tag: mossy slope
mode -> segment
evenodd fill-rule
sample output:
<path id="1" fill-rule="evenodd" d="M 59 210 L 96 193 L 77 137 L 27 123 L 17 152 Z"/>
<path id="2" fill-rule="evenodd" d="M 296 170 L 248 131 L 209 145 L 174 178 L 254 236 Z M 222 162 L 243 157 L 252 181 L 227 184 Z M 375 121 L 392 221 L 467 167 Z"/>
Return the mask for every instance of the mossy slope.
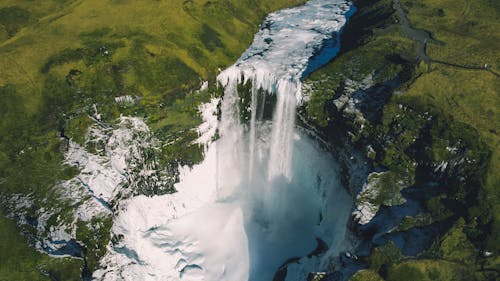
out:
<path id="1" fill-rule="evenodd" d="M 430 65 L 421 61 L 421 43 L 404 33 L 395 8 L 395 0 L 355 1 L 360 9 L 346 28 L 343 39 L 347 40 L 340 55 L 332 62 L 312 75 L 307 82 L 312 87 L 310 100 L 304 110 L 310 121 L 316 124 L 332 142 L 341 143 L 344 139 L 356 148 L 369 151 L 367 159 L 375 172 L 387 171 L 400 178 L 408 179 L 402 194 L 420 202 L 421 210 L 414 216 L 406 216 L 387 236 L 409 233 L 430 227 L 440 230 L 435 233 L 433 245 L 415 255 L 395 254 L 391 247 L 381 245 L 366 259 L 369 269 L 355 275 L 352 280 L 495 280 L 499 278 L 499 247 L 500 201 L 498 197 L 499 141 L 498 131 L 499 121 L 499 41 L 499 5 L 494 1 L 450 1 L 430 0 L 420 1 L 406 0 L 400 2 L 412 27 L 424 31 L 442 44 L 427 43 L 424 50 L 430 59 Z M 391 198 L 375 198 L 373 204 L 389 205 L 394 194 L 385 192 L 382 185 L 380 195 L 387 195 Z M 352 107 L 343 98 L 348 98 L 356 106 Z"/>

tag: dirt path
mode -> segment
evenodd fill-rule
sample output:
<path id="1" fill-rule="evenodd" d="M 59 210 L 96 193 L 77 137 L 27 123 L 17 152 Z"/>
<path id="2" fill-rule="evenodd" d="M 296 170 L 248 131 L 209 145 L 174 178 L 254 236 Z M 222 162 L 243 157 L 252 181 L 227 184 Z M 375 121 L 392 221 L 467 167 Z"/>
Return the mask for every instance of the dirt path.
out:
<path id="1" fill-rule="evenodd" d="M 464 65 L 453 63 L 437 60 L 431 59 L 431 62 L 448 66 L 453 67 L 470 70 L 474 70 L 487 71 L 491 73 L 497 77 L 500 77 L 500 74 L 494 71 L 490 65 L 486 64 L 482 66 L 474 65 Z"/>
<path id="2" fill-rule="evenodd" d="M 406 13 L 402 7 L 400 0 L 394 0 L 393 2 L 396 13 L 400 21 L 401 32 L 406 36 L 418 43 L 418 59 L 424 61 L 428 66 L 430 68 L 431 63 L 435 63 L 457 68 L 465 69 L 469 70 L 486 71 L 490 72 L 497 77 L 500 77 L 500 74 L 494 71 L 491 65 L 486 64 L 482 65 L 464 65 L 457 63 L 448 62 L 434 59 L 430 57 L 427 53 L 427 44 L 429 43 L 444 46 L 445 42 L 436 39 L 431 36 L 430 32 L 420 29 L 416 29 L 412 27 L 410 23 Z"/>

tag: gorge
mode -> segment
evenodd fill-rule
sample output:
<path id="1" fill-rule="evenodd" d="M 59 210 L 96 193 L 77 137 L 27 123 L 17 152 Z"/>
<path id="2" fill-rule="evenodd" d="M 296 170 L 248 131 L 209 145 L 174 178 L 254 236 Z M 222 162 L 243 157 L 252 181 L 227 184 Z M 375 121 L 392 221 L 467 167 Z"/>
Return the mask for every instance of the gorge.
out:
<path id="1" fill-rule="evenodd" d="M 350 3 L 343 1 L 312 0 L 302 6 L 279 11 L 269 15 L 249 48 L 234 65 L 219 74 L 218 81 L 225 91 L 220 101 L 220 120 L 217 125 L 218 138 L 207 146 L 203 162 L 182 173 L 174 194 L 149 198 L 138 196 L 125 202 L 113 227 L 113 234 L 122 238 L 114 247 L 114 251 L 103 257 L 107 268 L 96 272 L 95 277 L 104 280 L 150 278 L 146 280 L 273 280 L 281 266 L 287 267 L 290 260 L 300 260 L 285 271 L 286 280 L 305 280 L 310 272 L 318 271 L 327 266 L 330 258 L 351 247 L 347 227 L 352 200 L 340 182 L 336 160 L 303 129 L 297 129 L 295 123 L 296 107 L 301 101 L 301 79 L 306 71 L 315 70 L 309 63 L 314 58 L 316 68 L 332 59 L 339 50 L 341 29 L 355 9 Z M 211 105 L 208 115 L 217 113 Z M 210 140 L 214 136 L 201 136 Z"/>

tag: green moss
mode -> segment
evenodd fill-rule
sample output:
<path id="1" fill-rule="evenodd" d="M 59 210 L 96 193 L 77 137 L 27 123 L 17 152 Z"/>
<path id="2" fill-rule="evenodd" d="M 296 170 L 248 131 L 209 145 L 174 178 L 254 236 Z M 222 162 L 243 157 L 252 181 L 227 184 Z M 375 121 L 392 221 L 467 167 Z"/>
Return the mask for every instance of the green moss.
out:
<path id="1" fill-rule="evenodd" d="M 395 231 L 406 231 L 412 228 L 417 227 L 421 227 L 429 225 L 433 223 L 434 221 L 432 215 L 428 214 L 429 213 L 425 213 L 423 214 L 419 214 L 415 216 L 408 216 L 404 217 L 400 224 L 398 226 Z"/>
<path id="2" fill-rule="evenodd" d="M 453 212 L 445 206 L 442 202 L 442 200 L 447 198 L 445 194 L 429 199 L 426 203 L 426 212 L 418 214 L 414 216 L 406 216 L 397 227 L 396 231 L 405 231 L 415 227 L 422 227 L 430 225 L 437 222 L 442 221 L 449 218 L 453 216 Z"/>
<path id="3" fill-rule="evenodd" d="M 56 259 L 52 259 L 44 264 L 40 265 L 40 270 L 46 274 L 50 276 L 51 280 L 64 281 L 81 281 L 81 273 L 83 265 L 83 261 L 81 259 L 61 258 Z"/>
<path id="4" fill-rule="evenodd" d="M 77 227 L 76 236 L 77 240 L 82 242 L 85 247 L 85 257 L 86 267 L 91 273 L 99 267 L 99 261 L 102 256 L 106 253 L 106 247 L 109 242 L 111 237 L 110 230 L 112 223 L 112 219 L 108 217 L 109 218 L 92 218 L 91 222 L 87 222 L 77 221 Z"/>
<path id="5" fill-rule="evenodd" d="M 337 130 L 359 135 L 350 139 L 356 147 L 372 146 L 376 153 L 371 155 L 374 166 L 392 173 L 396 178 L 389 178 L 376 189 L 392 191 L 399 177 L 406 179 L 408 184 L 418 188 L 432 182 L 438 182 L 436 189 L 439 195 L 423 202 L 425 208 L 420 214 L 404 218 L 395 231 L 406 231 L 415 227 L 422 227 L 442 221 L 455 222 L 455 226 L 444 235 L 436 237 L 432 250 L 410 260 L 385 262 L 386 268 L 379 273 L 388 280 L 498 280 L 498 260 L 495 253 L 487 259 L 479 254 L 482 250 L 498 253 L 500 231 L 500 202 L 497 194 L 500 164 L 497 128 L 500 121 L 498 117 L 498 90 L 500 81 L 497 75 L 479 67 L 487 64 L 490 70 L 498 73 L 498 31 L 498 4 L 493 1 L 460 2 L 445 0 L 427 0 L 421 1 L 403 0 L 402 4 L 413 27 L 425 29 L 444 44 L 427 44 L 427 53 L 433 60 L 430 67 L 416 60 L 415 42 L 399 33 L 399 27 L 391 11 L 392 1 L 359 1 L 361 12 L 353 17 L 351 23 L 358 23 L 356 27 L 346 27 L 360 32 L 345 36 L 350 40 L 340 55 L 332 62 L 312 75 L 307 81 L 313 88 L 307 110 L 308 117 L 327 132 Z M 332 100 L 345 92 L 348 79 L 359 82 L 373 74 L 376 82 L 389 81 L 397 75 L 405 82 L 394 89 L 392 97 L 384 106 L 379 119 L 370 120 L 361 135 L 355 124 L 355 117 L 342 113 L 332 104 Z M 383 196 L 377 194 L 376 198 L 368 198 L 372 204 L 384 204 Z M 387 192 L 387 197 L 392 198 L 399 193 Z M 479 66 L 475 71 L 461 66 Z M 443 61 L 456 65 L 447 65 Z"/>
<path id="6" fill-rule="evenodd" d="M 54 280 L 45 275 L 48 275 L 56 280 L 80 280 L 80 273 L 83 262 L 79 259 L 60 258 L 52 258 L 47 255 L 38 252 L 28 244 L 25 238 L 19 235 L 19 230 L 15 223 L 3 216 L 3 212 L 0 212 L 0 241 L 0 280 L 4 281 L 19 280 L 30 280 L 37 281 Z"/>
<path id="7" fill-rule="evenodd" d="M 447 61 L 478 65 L 488 63 L 498 69 L 500 65 L 498 65 L 496 60 L 499 52 L 495 45 L 499 38 L 497 31 L 500 26 L 498 22 L 498 1 L 483 0 L 471 2 L 467 1 L 458 2 L 449 0 L 427 0 L 416 2 L 409 0 L 403 0 L 403 7 L 408 11 L 408 15 L 411 22 L 415 27 L 431 31 L 434 37 L 446 43 L 446 45 L 439 45 L 431 44 L 428 46 L 431 57 Z"/>
<path id="8" fill-rule="evenodd" d="M 42 73 L 46 73 L 54 66 L 60 65 L 74 61 L 81 60 L 84 56 L 85 50 L 83 49 L 65 49 L 60 52 L 59 53 L 54 55 L 47 60 L 40 70 Z"/>
<path id="9" fill-rule="evenodd" d="M 83 146 L 85 143 L 85 137 L 87 133 L 87 129 L 94 123 L 92 119 L 87 115 L 79 115 L 66 121 L 66 123 L 64 126 L 64 134 L 68 137 L 73 141 Z"/>
<path id="10" fill-rule="evenodd" d="M 389 205 L 394 205 L 401 204 L 402 198 L 400 194 L 401 189 L 407 186 L 407 181 L 396 174 L 392 172 L 388 172 L 381 175 L 378 179 L 379 181 L 377 186 L 377 190 L 379 190 L 379 195 L 377 199 L 377 203 Z"/>
<path id="11" fill-rule="evenodd" d="M 391 281 L 407 280 L 410 281 L 427 281 L 434 280 L 447 281 L 462 280 L 464 281 L 469 280 L 473 280 L 473 274 L 468 268 L 458 264 L 439 260 L 419 260 L 417 261 L 408 261 L 389 267 L 388 274 L 386 280 Z"/>
<path id="12" fill-rule="evenodd" d="M 179 59 L 166 57 L 152 60 L 147 60 L 144 58 L 140 58 L 135 61 L 136 67 L 134 68 L 136 72 L 136 76 L 139 77 L 138 82 L 142 84 L 150 91 L 154 94 L 160 95 L 194 80 L 195 77 L 197 77 L 197 73 L 187 65 Z"/>
<path id="13" fill-rule="evenodd" d="M 65 165 L 67 166 L 63 166 L 61 177 L 62 180 L 68 180 L 73 178 L 78 175 L 80 171 L 77 167 L 73 166 Z"/>
<path id="14" fill-rule="evenodd" d="M 437 64 L 433 64 L 430 71 L 423 73 L 407 93 L 420 99 L 426 96 L 434 104 L 452 116 L 457 120 L 476 128 L 481 138 L 486 141 L 492 153 L 491 161 L 487 168 L 486 182 L 484 184 L 484 204 L 491 207 L 492 221 L 492 232 L 488 239 L 488 247 L 499 250 L 500 244 L 500 202 L 496 191 L 500 178 L 498 171 L 500 167 L 500 150 L 497 129 L 500 121 L 498 117 L 498 91 L 500 80 L 491 73 L 484 71 L 474 71 Z M 428 30 L 437 38 L 445 43 L 444 45 L 428 45 L 428 51 L 430 56 L 435 59 L 459 64 L 481 66 L 488 64 L 494 71 L 498 72 L 500 67 L 498 58 L 500 54 L 496 44 L 500 39 L 498 32 L 499 25 L 498 18 L 498 3 L 494 1 L 465 1 L 459 5 L 454 1 L 444 0 L 427 0 L 417 3 L 408 0 L 402 1 L 410 20 L 416 27 Z"/>
<path id="15" fill-rule="evenodd" d="M 349 280 L 352 281 L 383 281 L 384 279 L 374 271 L 370 270 L 361 270 L 354 274 Z"/>
<path id="16" fill-rule="evenodd" d="M 200 162 L 203 160 L 203 156 L 204 149 L 202 145 L 194 143 L 198 136 L 195 131 L 179 131 L 178 134 L 171 135 L 170 137 L 175 139 L 175 143 L 168 144 L 163 147 L 162 152 L 160 156 L 160 160 L 162 165 L 172 165 L 176 166 L 176 164 L 187 165 L 191 166 Z"/>
<path id="17" fill-rule="evenodd" d="M 382 205 L 388 206 L 399 205 L 405 202 L 405 199 L 401 195 L 400 191 L 407 186 L 407 180 L 399 175 L 391 171 L 386 172 L 370 174 L 367 180 L 367 189 L 360 192 L 357 198 L 358 204 L 370 203 L 372 205 L 378 207 Z"/>
<path id="18" fill-rule="evenodd" d="M 51 280 L 43 275 L 36 268 L 38 260 L 42 258 L 41 254 L 30 248 L 22 236 L 19 236 L 18 230 L 13 222 L 5 218 L 6 217 L 0 216 L 0 223 L 2 231 L 0 233 L 0 251 L 0 280 L 4 281 L 11 280 Z M 14 271 L 14 268 L 19 269 Z"/>
<path id="19" fill-rule="evenodd" d="M 390 265 L 399 262 L 403 257 L 401 253 L 397 247 L 393 242 L 390 242 L 374 249 L 368 258 L 369 268 L 375 272 L 379 272 L 382 267 Z"/>
<path id="20" fill-rule="evenodd" d="M 31 14 L 30 12 L 22 8 L 15 6 L 0 8 L 0 24 L 6 31 L 9 38 L 14 36 L 19 30 L 21 28 L 25 26 L 29 23 Z"/>
<path id="21" fill-rule="evenodd" d="M 327 102 L 344 91 L 347 79 L 359 82 L 368 77 L 372 78 L 374 84 L 393 79 L 402 73 L 407 71 L 407 67 L 399 58 L 402 54 L 408 57 L 416 57 L 417 45 L 409 39 L 400 35 L 395 27 L 390 25 L 394 22 L 393 16 L 392 1 L 388 0 L 379 0 L 364 4 L 361 10 L 353 16 L 348 24 L 346 31 L 342 36 L 347 42 L 343 43 L 341 55 L 321 69 L 313 73 L 306 79 L 307 83 L 312 84 L 313 93 L 307 105 L 307 114 L 318 126 L 325 127 L 328 123 L 328 119 Z M 360 44 L 358 47 L 353 44 Z"/>
<path id="22" fill-rule="evenodd" d="M 210 25 L 204 24 L 203 23 L 199 36 L 201 41 L 206 49 L 210 51 L 214 51 L 217 48 L 222 48 L 225 46 L 224 45 L 220 38 L 220 34 L 209 26 Z"/>
<path id="23" fill-rule="evenodd" d="M 392 58 L 402 53 L 415 54 L 416 46 L 408 39 L 398 36 L 393 32 L 383 34 L 355 50 L 347 52 L 317 72 L 313 73 L 306 81 L 312 84 L 314 92 L 307 105 L 307 111 L 308 117 L 314 120 L 318 125 L 323 127 L 328 124 L 327 111 L 325 111 L 326 106 L 326 102 L 330 100 L 345 89 L 346 80 L 361 81 L 367 77 L 371 77 L 375 83 L 392 79 L 404 70 L 404 66 Z"/>
<path id="24" fill-rule="evenodd" d="M 446 260 L 463 264 L 470 264 L 474 266 L 476 259 L 476 252 L 475 248 L 472 244 L 468 239 L 464 232 L 465 222 L 463 219 L 459 219 L 452 229 L 444 236 L 440 244 L 438 252 L 440 257 Z"/>
<path id="25" fill-rule="evenodd" d="M 241 84 L 237 85 L 237 90 L 239 97 L 239 102 L 238 106 L 239 108 L 240 122 L 243 124 L 249 124 L 251 117 L 252 111 L 251 113 L 252 93 L 252 81 L 249 81 L 245 84 Z"/>

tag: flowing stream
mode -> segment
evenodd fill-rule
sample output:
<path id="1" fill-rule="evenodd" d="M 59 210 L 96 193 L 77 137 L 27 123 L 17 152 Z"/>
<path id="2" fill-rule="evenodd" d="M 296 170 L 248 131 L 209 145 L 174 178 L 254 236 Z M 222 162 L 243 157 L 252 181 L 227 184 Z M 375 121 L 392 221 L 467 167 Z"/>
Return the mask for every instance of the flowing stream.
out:
<path id="1" fill-rule="evenodd" d="M 342 0 L 312 0 L 304 5 L 272 13 L 266 19 L 250 47 L 234 65 L 220 73 L 218 80 L 225 92 L 220 105 L 221 116 L 217 126 L 220 138 L 208 146 L 204 161 L 192 169 L 182 168 L 180 183 L 176 185 L 177 193 L 149 198 L 142 196 L 135 197 L 123 203 L 112 230 L 118 241 L 101 262 L 108 267 L 93 274 L 97 280 L 247 280 L 258 281 L 273 280 L 279 271 L 283 280 L 306 280 L 308 272 L 327 270 L 334 255 L 351 247 L 345 232 L 352 201 L 339 182 L 339 168 L 333 157 L 319 146 L 316 141 L 295 127 L 296 105 L 301 102 L 301 78 L 334 57 L 339 49 L 339 33 L 354 9 L 350 3 Z M 204 110 L 214 113 L 217 107 L 215 102 Z"/>

